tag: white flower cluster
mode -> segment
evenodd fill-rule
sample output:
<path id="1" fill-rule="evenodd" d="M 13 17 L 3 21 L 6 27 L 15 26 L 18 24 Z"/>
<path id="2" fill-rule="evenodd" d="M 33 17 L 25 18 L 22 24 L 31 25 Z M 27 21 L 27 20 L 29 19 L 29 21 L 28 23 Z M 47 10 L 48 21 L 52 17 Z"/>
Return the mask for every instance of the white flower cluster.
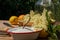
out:
<path id="1" fill-rule="evenodd" d="M 29 22 L 33 22 L 32 28 L 33 26 L 34 28 L 39 30 L 40 28 L 44 28 L 42 29 L 47 30 L 47 28 L 48 22 L 46 18 L 46 14 L 47 10 L 45 8 L 42 13 L 42 16 L 40 13 L 36 13 L 35 15 L 35 13 L 32 9 L 30 12 L 31 13 L 27 15 L 26 14 L 24 18 L 26 22 L 28 19 L 28 17 L 32 17 L 31 18 Z M 51 11 L 49 11 L 48 14 L 50 16 Z"/>

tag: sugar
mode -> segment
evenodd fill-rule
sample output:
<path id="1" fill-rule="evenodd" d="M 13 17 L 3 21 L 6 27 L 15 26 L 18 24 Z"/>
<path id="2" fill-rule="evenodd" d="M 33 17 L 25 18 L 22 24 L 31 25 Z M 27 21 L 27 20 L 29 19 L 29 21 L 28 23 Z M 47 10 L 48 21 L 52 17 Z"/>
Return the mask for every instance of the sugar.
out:
<path id="1" fill-rule="evenodd" d="M 33 32 L 35 30 L 31 31 L 32 29 L 29 27 L 31 30 L 30 30 L 20 27 L 17 28 L 13 28 L 7 31 L 10 31 L 8 32 L 19 33 L 24 33 L 29 32 Z"/>

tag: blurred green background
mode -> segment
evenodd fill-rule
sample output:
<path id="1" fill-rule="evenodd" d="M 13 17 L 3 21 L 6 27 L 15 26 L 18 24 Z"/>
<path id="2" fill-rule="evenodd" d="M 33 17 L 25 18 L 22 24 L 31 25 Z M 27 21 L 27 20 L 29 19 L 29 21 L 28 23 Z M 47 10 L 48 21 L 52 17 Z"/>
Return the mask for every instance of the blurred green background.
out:
<path id="1" fill-rule="evenodd" d="M 14 15 L 18 16 L 22 14 L 26 14 L 29 13 L 30 10 L 34 10 L 35 6 L 35 3 L 39 0 L 3 0 L 5 1 L 1 0 L 0 1 L 0 20 L 8 20 L 9 18 L 10 17 Z M 55 6 L 50 8 L 54 10 L 53 13 L 54 11 L 53 15 L 57 21 L 60 21 L 60 0 L 52 0 L 53 2 L 53 6 Z M 40 9 L 42 9 L 41 7 Z M 58 2 L 59 2 L 59 3 L 58 4 Z"/>

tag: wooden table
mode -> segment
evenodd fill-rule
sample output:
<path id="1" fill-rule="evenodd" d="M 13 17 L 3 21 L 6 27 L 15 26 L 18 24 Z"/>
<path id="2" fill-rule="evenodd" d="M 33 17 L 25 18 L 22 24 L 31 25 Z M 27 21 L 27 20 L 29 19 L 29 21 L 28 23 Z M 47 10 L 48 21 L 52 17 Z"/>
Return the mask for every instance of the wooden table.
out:
<path id="1" fill-rule="evenodd" d="M 9 34 L 1 31 L 0 31 L 0 40 L 12 40 L 14 39 L 10 36 L 6 34 Z M 9 22 L 5 20 L 0 20 L 0 30 L 3 30 L 4 31 L 6 27 L 9 27 L 5 25 L 4 26 L 3 22 Z M 46 39 L 40 39 L 40 38 L 37 40 L 48 40 Z"/>
<path id="2" fill-rule="evenodd" d="M 0 35 L 0 40 L 13 40 L 13 38 L 9 36 L 5 35 Z"/>
<path id="3" fill-rule="evenodd" d="M 8 27 L 4 25 L 3 22 L 9 22 L 5 20 L 0 20 L 0 40 L 13 40 L 13 38 L 6 34 L 9 34 L 5 32 L 5 28 L 6 28 Z"/>

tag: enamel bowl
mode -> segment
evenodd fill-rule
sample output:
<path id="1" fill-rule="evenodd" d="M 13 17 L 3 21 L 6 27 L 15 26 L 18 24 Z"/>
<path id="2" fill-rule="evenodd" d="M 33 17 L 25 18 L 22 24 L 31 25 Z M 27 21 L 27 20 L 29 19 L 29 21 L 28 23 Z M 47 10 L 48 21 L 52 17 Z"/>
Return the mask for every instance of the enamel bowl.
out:
<path id="1" fill-rule="evenodd" d="M 14 40 L 33 40 L 37 39 L 37 38 L 39 34 L 42 29 L 42 28 L 38 31 L 34 30 L 34 28 L 30 27 L 24 27 L 26 28 L 20 27 L 16 27 L 18 28 L 12 28 L 7 30 L 7 32 L 11 34 Z"/>

